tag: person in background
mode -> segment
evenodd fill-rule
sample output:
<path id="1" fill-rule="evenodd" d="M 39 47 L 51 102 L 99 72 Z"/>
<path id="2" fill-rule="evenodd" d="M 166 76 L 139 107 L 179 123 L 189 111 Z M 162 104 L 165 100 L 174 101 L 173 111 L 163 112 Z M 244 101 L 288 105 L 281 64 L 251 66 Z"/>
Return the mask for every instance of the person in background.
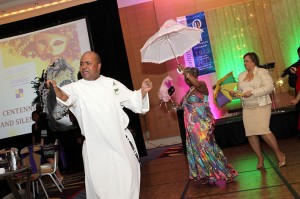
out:
<path id="1" fill-rule="evenodd" d="M 270 94 L 273 90 L 274 86 L 272 78 L 268 70 L 262 68 L 258 68 L 259 64 L 259 58 L 256 53 L 252 52 L 248 52 L 243 56 L 244 64 L 246 71 L 242 72 L 238 77 L 238 91 L 229 93 L 233 97 L 241 96 L 242 106 L 243 109 L 242 114 L 245 131 L 247 137 L 250 145 L 256 154 L 258 158 L 257 169 L 264 169 L 264 157 L 263 157 L 260 145 L 259 136 L 271 147 L 275 154 L 277 158 L 278 162 L 278 167 L 282 167 L 286 165 L 285 154 L 279 149 L 276 138 L 269 128 L 271 115 L 271 103 Z"/>
<path id="2" fill-rule="evenodd" d="M 39 123 L 40 116 L 39 111 L 35 110 L 36 111 L 33 111 L 31 115 L 32 119 L 35 122 L 32 125 L 32 144 L 37 145 L 39 145 L 41 141 L 41 130 L 40 130 L 41 128 L 39 124 L 40 122 Z"/>
<path id="3" fill-rule="evenodd" d="M 185 82 L 190 88 L 188 92 L 183 97 L 179 106 L 179 103 L 176 108 L 182 108 L 184 113 L 184 121 L 186 132 L 186 139 L 187 157 L 189 165 L 189 178 L 194 180 L 199 181 L 203 184 L 210 183 L 218 183 L 218 181 L 225 181 L 230 182 L 234 180 L 238 173 L 228 162 L 222 151 L 215 141 L 214 132 L 215 124 L 215 120 L 209 106 L 208 99 L 209 94 L 206 83 L 202 81 L 198 81 L 199 72 L 197 68 L 192 68 L 188 67 L 182 70 L 185 77 Z"/>
<path id="4" fill-rule="evenodd" d="M 296 95 L 295 98 L 291 99 L 290 103 L 292 104 L 290 105 L 295 105 L 297 110 L 300 110 L 300 102 L 299 104 L 300 96 L 300 77 L 299 79 L 300 74 L 300 70 L 298 70 L 298 69 L 300 65 L 300 46 L 297 50 L 298 56 L 299 57 L 298 61 L 293 64 L 293 65 L 289 67 L 291 73 L 296 75 L 295 91 Z M 298 131 L 297 136 L 300 140 L 300 114 L 299 112 L 298 121 Z"/>
<path id="5" fill-rule="evenodd" d="M 80 61 L 80 72 L 83 78 L 82 79 L 59 88 L 54 80 L 47 79 L 47 86 L 53 86 L 58 102 L 68 107 L 77 119 L 82 133 L 85 137 L 82 150 L 84 164 L 85 176 L 86 194 L 88 199 L 109 198 L 138 199 L 140 188 L 140 168 L 138 152 L 132 135 L 128 128 L 129 118 L 122 108 L 126 107 L 136 113 L 145 114 L 149 109 L 149 102 L 148 93 L 152 88 L 152 82 L 147 78 L 142 81 L 141 88 L 135 91 L 131 91 L 120 82 L 114 79 L 101 75 L 101 58 L 96 52 L 88 51 L 83 54 Z"/>
<path id="6" fill-rule="evenodd" d="M 55 139 L 54 132 L 51 132 L 48 127 L 48 122 L 47 124 L 46 118 L 41 117 L 40 110 L 36 110 L 32 112 L 32 119 L 34 122 L 34 124 L 32 124 L 32 144 L 35 145 L 39 145 L 42 147 L 43 151 L 43 155 L 42 157 L 48 162 L 52 164 L 54 164 L 54 143 Z M 57 167 L 56 174 L 60 182 L 61 180 L 61 183 L 64 179 L 63 175 L 59 172 L 61 171 Z"/>
<path id="7" fill-rule="evenodd" d="M 297 62 L 296 62 L 286 69 L 284 71 L 281 77 L 286 77 L 284 76 L 289 75 L 288 79 L 288 83 L 290 87 L 295 88 L 295 94 L 297 95 L 298 92 L 300 88 L 300 79 L 298 77 L 300 74 L 298 74 L 297 73 L 297 69 L 300 65 L 300 47 L 298 47 L 297 52 L 299 58 Z M 298 71 L 298 73 L 300 73 L 300 71 Z"/>

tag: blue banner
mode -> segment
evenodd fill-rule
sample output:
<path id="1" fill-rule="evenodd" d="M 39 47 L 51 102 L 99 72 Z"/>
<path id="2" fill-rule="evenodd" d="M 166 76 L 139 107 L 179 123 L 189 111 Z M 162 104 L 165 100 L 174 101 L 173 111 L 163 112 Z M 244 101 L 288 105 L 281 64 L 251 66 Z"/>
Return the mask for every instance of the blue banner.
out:
<path id="1" fill-rule="evenodd" d="M 188 66 L 192 67 L 196 67 L 200 70 L 200 74 L 202 75 L 209 74 L 215 72 L 215 69 L 213 56 L 209 37 L 206 21 L 204 12 L 200 12 L 192 15 L 189 15 L 185 17 L 186 23 L 186 25 L 190 27 L 194 27 L 198 28 L 202 30 L 202 32 L 200 36 L 200 43 L 193 47 L 191 51 L 187 52 L 184 56 L 185 60 L 185 65 Z M 183 19 L 181 17 L 181 24 Z"/>

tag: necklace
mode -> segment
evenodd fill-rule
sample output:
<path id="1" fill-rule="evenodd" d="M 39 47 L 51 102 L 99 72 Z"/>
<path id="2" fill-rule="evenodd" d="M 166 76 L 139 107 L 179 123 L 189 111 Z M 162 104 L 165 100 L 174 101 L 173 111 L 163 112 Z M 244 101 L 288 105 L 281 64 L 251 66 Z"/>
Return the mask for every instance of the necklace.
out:
<path id="1" fill-rule="evenodd" d="M 190 87 L 189 91 L 186 95 L 184 99 L 185 102 L 186 100 L 189 96 L 191 93 L 195 88 L 193 85 L 192 87 Z"/>
<path id="2" fill-rule="evenodd" d="M 193 85 L 192 88 L 191 86 L 188 92 L 185 96 L 181 104 L 179 105 L 181 106 L 175 107 L 176 106 L 173 107 L 175 111 L 176 110 L 181 109 L 182 111 L 183 107 L 183 102 L 186 101 L 186 100 L 191 93 L 195 88 Z"/>

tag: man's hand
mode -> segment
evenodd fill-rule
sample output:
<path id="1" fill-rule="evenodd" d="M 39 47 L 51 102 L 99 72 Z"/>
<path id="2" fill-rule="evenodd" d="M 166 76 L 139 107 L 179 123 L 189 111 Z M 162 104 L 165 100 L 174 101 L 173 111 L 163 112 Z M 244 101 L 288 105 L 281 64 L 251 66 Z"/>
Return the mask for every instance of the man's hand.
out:
<path id="1" fill-rule="evenodd" d="M 54 88 L 58 87 L 57 86 L 57 84 L 55 80 L 47 80 L 46 83 L 46 87 L 49 88 L 50 86 L 51 83 Z"/>
<path id="2" fill-rule="evenodd" d="M 46 87 L 49 88 L 51 83 L 52 87 L 53 86 L 56 96 L 57 97 L 63 101 L 67 101 L 69 97 L 65 94 L 62 91 L 57 85 L 57 84 L 55 80 L 50 80 L 49 78 L 46 82 Z"/>
<path id="3" fill-rule="evenodd" d="M 143 80 L 141 88 L 143 98 L 152 88 L 152 83 L 149 78 L 147 78 Z"/>

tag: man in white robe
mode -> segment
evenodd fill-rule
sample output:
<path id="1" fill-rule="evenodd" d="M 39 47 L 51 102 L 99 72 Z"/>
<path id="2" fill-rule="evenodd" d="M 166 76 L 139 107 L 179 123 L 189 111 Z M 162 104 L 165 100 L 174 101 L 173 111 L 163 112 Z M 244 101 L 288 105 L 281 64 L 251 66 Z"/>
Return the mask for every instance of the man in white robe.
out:
<path id="1" fill-rule="evenodd" d="M 86 192 L 88 199 L 138 199 L 140 190 L 140 168 L 137 149 L 131 133 L 127 128 L 129 119 L 123 109 L 124 106 L 136 113 L 145 114 L 149 109 L 148 91 L 152 88 L 152 82 L 148 79 L 143 80 L 141 89 L 136 91 L 131 91 L 118 81 L 104 76 L 100 75 L 101 63 L 100 56 L 94 52 L 89 51 L 83 54 L 80 63 L 80 72 L 83 78 L 78 81 L 59 88 L 54 80 L 47 80 L 47 85 L 52 84 L 59 103 L 68 106 L 77 119 L 82 133 L 85 137 L 82 154 L 83 154 L 85 174 Z"/>

